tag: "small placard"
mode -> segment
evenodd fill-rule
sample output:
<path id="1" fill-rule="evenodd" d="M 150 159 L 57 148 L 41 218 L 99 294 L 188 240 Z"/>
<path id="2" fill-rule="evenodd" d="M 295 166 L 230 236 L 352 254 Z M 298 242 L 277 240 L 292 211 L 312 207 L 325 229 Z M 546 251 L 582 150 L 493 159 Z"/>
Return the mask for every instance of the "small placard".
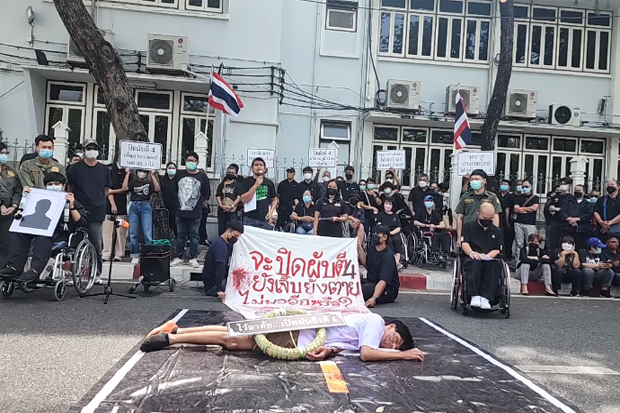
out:
<path id="1" fill-rule="evenodd" d="M 121 140 L 119 143 L 120 152 L 119 157 L 119 163 L 122 168 L 152 170 L 160 170 L 162 163 L 162 145 L 158 143 L 143 142 L 126 140 Z"/>
<path id="2" fill-rule="evenodd" d="M 259 334 L 263 334 L 301 330 L 310 330 L 320 328 L 336 327 L 346 325 L 345 321 L 341 313 L 330 312 L 328 313 L 319 313 L 287 316 L 246 320 L 227 323 L 228 335 L 230 337 L 251 336 Z"/>
<path id="3" fill-rule="evenodd" d="M 274 163 L 275 151 L 271 150 L 255 149 L 247 149 L 247 166 L 252 167 L 252 162 L 255 158 L 259 157 L 265 160 L 266 168 L 274 168 Z"/>
<path id="4" fill-rule="evenodd" d="M 381 170 L 385 170 L 393 168 L 399 170 L 403 170 L 407 169 L 406 163 L 405 152 L 404 150 L 390 150 L 386 151 L 378 151 L 376 154 L 376 161 L 377 169 Z"/>
<path id="5" fill-rule="evenodd" d="M 337 154 L 336 149 L 324 148 L 317 149 L 309 149 L 308 156 L 308 166 L 313 167 L 335 167 L 337 163 Z"/>
<path id="6" fill-rule="evenodd" d="M 482 169 L 490 176 L 495 175 L 495 152 L 459 152 L 457 160 L 458 168 L 458 176 L 464 176 L 476 169 Z"/>

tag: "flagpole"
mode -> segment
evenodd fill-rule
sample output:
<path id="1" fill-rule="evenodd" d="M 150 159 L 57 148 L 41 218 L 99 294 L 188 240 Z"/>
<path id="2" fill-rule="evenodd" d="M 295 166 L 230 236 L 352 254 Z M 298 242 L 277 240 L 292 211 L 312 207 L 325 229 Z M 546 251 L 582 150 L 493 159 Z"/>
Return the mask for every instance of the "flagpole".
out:
<path id="1" fill-rule="evenodd" d="M 459 201 L 462 188 L 462 178 L 458 174 L 458 158 L 460 151 L 456 146 L 456 140 L 453 138 L 453 151 L 450 169 L 450 180 L 449 205 L 455 217 L 456 207 Z M 455 107 L 456 105 L 456 96 L 460 96 L 460 82 L 458 82 L 455 98 Z M 456 112 L 455 110 L 454 121 L 453 134 L 456 133 Z"/>

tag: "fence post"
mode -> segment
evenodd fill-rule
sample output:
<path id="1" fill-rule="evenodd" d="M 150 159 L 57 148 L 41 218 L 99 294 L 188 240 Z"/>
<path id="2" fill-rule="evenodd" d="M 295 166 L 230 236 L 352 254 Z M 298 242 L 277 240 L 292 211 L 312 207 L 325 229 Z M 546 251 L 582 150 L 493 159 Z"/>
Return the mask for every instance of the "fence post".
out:
<path id="1" fill-rule="evenodd" d="M 205 170 L 207 169 L 208 142 L 208 138 L 201 130 L 195 137 L 195 150 L 199 157 L 198 168 Z"/>
<path id="2" fill-rule="evenodd" d="M 570 173 L 573 180 L 573 187 L 577 185 L 585 185 L 585 174 L 586 170 L 587 158 L 582 156 L 578 156 L 573 158 L 569 161 L 570 165 Z"/>
<path id="3" fill-rule="evenodd" d="M 54 136 L 54 157 L 63 165 L 67 163 L 68 157 L 68 150 L 69 142 L 68 140 L 71 129 L 67 126 L 61 121 L 59 121 L 53 126 Z"/>

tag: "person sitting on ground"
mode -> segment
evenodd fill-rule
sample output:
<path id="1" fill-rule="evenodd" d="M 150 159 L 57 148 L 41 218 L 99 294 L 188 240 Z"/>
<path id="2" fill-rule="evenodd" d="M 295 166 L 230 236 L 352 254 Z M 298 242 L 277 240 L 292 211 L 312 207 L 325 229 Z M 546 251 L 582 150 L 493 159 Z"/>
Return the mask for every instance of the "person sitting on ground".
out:
<path id="1" fill-rule="evenodd" d="M 371 238 L 371 244 L 368 248 L 368 252 L 364 251 L 362 243 L 358 240 L 358 253 L 360 264 L 367 268 L 367 275 L 365 279 L 362 279 L 362 290 L 364 299 L 367 307 L 373 307 L 378 304 L 383 304 L 392 302 L 397 298 L 400 286 L 400 282 L 393 251 L 388 245 L 388 240 L 390 236 L 390 230 L 388 226 L 379 224 L 373 230 Z"/>
<path id="2" fill-rule="evenodd" d="M 384 210 L 378 216 L 377 221 L 377 225 L 381 224 L 390 228 L 390 240 L 389 242 L 395 254 L 395 259 L 399 270 L 403 267 L 400 262 L 403 245 L 401 238 L 402 226 L 400 218 L 393 210 L 393 198 L 386 198 L 383 204 Z"/>
<path id="3" fill-rule="evenodd" d="M 466 277 L 467 296 L 472 298 L 469 306 L 489 310 L 496 301 L 499 294 L 499 279 L 502 275 L 502 262 L 498 260 L 502 246 L 503 235 L 493 222 L 494 218 L 497 214 L 495 206 L 489 202 L 481 204 L 477 220 L 468 222 L 463 225 L 462 246 L 463 253 L 468 256 L 463 263 L 463 270 Z"/>
<path id="4" fill-rule="evenodd" d="M 235 220 L 227 222 L 225 231 L 212 243 L 207 252 L 202 272 L 202 278 L 206 296 L 225 298 L 226 277 L 228 273 L 229 259 L 232 252 L 232 248 L 244 231 L 243 225 L 240 221 Z"/>
<path id="5" fill-rule="evenodd" d="M 536 281 L 542 278 L 545 286 L 545 295 L 550 296 L 558 296 L 557 292 L 553 290 L 552 272 L 548 252 L 540 246 L 544 238 L 538 234 L 534 233 L 528 236 L 528 244 L 520 250 L 520 256 L 516 271 L 513 277 L 521 280 L 521 295 L 529 295 L 528 286 L 529 281 Z"/>
<path id="6" fill-rule="evenodd" d="M 552 278 L 556 284 L 552 288 L 557 293 L 561 288 L 561 283 L 571 283 L 572 285 L 570 296 L 577 296 L 580 294 L 582 279 L 581 262 L 578 254 L 575 249 L 575 239 L 569 236 L 564 236 L 561 241 L 560 247 L 552 252 L 551 257 L 552 261 L 555 265 L 552 269 Z"/>
<path id="7" fill-rule="evenodd" d="M 603 249 L 607 248 L 607 244 L 602 243 L 598 238 L 592 237 L 585 241 L 586 248 L 579 251 L 579 259 L 581 263 L 583 276 L 582 281 L 582 290 L 581 292 L 583 296 L 591 296 L 590 291 L 594 285 L 601 285 L 601 291 L 600 295 L 611 299 L 610 288 L 614 279 L 614 273 L 611 262 L 606 262 L 602 252 Z"/>
<path id="8" fill-rule="evenodd" d="M 349 212 L 348 217 L 349 233 L 351 238 L 357 238 L 363 242 L 364 240 L 366 221 L 365 211 L 361 206 L 361 202 L 358 195 L 353 197 L 349 201 Z"/>
<path id="9" fill-rule="evenodd" d="M 308 235 L 313 235 L 314 229 L 314 224 L 315 206 L 313 200 L 311 190 L 307 190 L 303 192 L 302 201 L 296 205 L 294 210 L 290 217 L 291 221 L 297 225 L 295 231 L 297 234 Z"/>
<path id="10" fill-rule="evenodd" d="M 70 233 L 74 233 L 77 227 L 87 228 L 86 212 L 83 206 L 75 201 L 73 193 L 67 193 L 65 197 L 67 202 L 64 212 L 61 216 L 51 237 L 42 236 L 19 233 L 12 233 L 7 265 L 0 273 L 0 277 L 25 283 L 37 280 L 50 259 L 54 245 L 58 245 L 63 242 L 68 242 Z M 48 191 L 64 192 L 66 183 L 66 179 L 64 175 L 58 172 L 50 172 L 42 179 Z M 30 269 L 22 274 L 30 250 L 32 244 L 32 259 Z M 24 188 L 24 197 L 30 192 L 30 188 Z"/>
<path id="11" fill-rule="evenodd" d="M 606 262 L 611 263 L 611 267 L 614 272 L 614 278 L 612 282 L 612 286 L 620 286 L 620 253 L 619 242 L 618 237 L 614 236 L 609 236 L 606 240 L 607 248 L 603 250 L 603 260 Z"/>
<path id="12" fill-rule="evenodd" d="M 433 233 L 431 241 L 431 249 L 434 251 L 445 252 L 449 252 L 451 240 L 449 234 L 445 231 L 447 228 L 446 224 L 443 219 L 435 209 L 434 197 L 431 195 L 427 195 L 424 199 L 425 211 L 416 214 L 414 224 L 423 231 L 429 231 Z"/>
<path id="13" fill-rule="evenodd" d="M 410 330 L 400 320 L 386 321 L 379 314 L 370 313 L 366 314 L 345 315 L 346 326 L 328 328 L 325 344 L 306 356 L 307 360 L 316 361 L 324 360 L 343 351 L 359 351 L 361 361 L 380 361 L 401 360 L 424 361 L 424 354 L 416 348 Z M 187 328 L 179 328 L 172 320 L 151 331 L 140 347 L 141 351 L 148 352 L 160 350 L 175 344 L 218 345 L 229 351 L 248 351 L 259 350 L 253 336 L 229 338 L 226 326 L 216 325 Z M 267 334 L 267 339 L 276 345 L 288 348 L 301 348 L 310 344 L 316 337 L 316 330 L 302 330 L 298 331 Z M 383 351 L 379 349 L 388 349 L 400 351 Z"/>

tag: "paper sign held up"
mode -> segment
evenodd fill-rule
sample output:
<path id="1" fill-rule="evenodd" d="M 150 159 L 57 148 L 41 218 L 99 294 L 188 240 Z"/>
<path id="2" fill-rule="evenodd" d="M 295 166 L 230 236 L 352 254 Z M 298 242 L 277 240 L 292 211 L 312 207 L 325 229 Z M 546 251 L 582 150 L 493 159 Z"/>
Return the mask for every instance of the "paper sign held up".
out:
<path id="1" fill-rule="evenodd" d="M 257 149 L 247 149 L 247 166 L 252 167 L 252 162 L 255 158 L 259 157 L 264 159 L 266 168 L 274 168 L 274 163 L 275 151 L 271 150 Z"/>
<path id="2" fill-rule="evenodd" d="M 158 143 L 142 142 L 125 140 L 121 140 L 119 143 L 120 152 L 119 159 L 119 163 L 122 168 L 151 170 L 160 170 L 162 163 L 162 145 Z"/>
<path id="3" fill-rule="evenodd" d="M 385 170 L 393 168 L 395 169 L 402 170 L 407 169 L 406 163 L 405 152 L 404 150 L 390 150 L 386 151 L 378 151 L 376 154 L 376 161 L 377 169 L 381 170 Z"/>
<path id="4" fill-rule="evenodd" d="M 483 169 L 489 176 L 495 175 L 495 152 L 462 152 L 458 153 L 457 163 L 458 165 L 458 176 L 464 176 L 476 169 Z"/>
<path id="5" fill-rule="evenodd" d="M 324 148 L 318 149 L 309 149 L 308 153 L 309 167 L 335 167 L 337 162 L 337 153 L 336 149 Z"/>

